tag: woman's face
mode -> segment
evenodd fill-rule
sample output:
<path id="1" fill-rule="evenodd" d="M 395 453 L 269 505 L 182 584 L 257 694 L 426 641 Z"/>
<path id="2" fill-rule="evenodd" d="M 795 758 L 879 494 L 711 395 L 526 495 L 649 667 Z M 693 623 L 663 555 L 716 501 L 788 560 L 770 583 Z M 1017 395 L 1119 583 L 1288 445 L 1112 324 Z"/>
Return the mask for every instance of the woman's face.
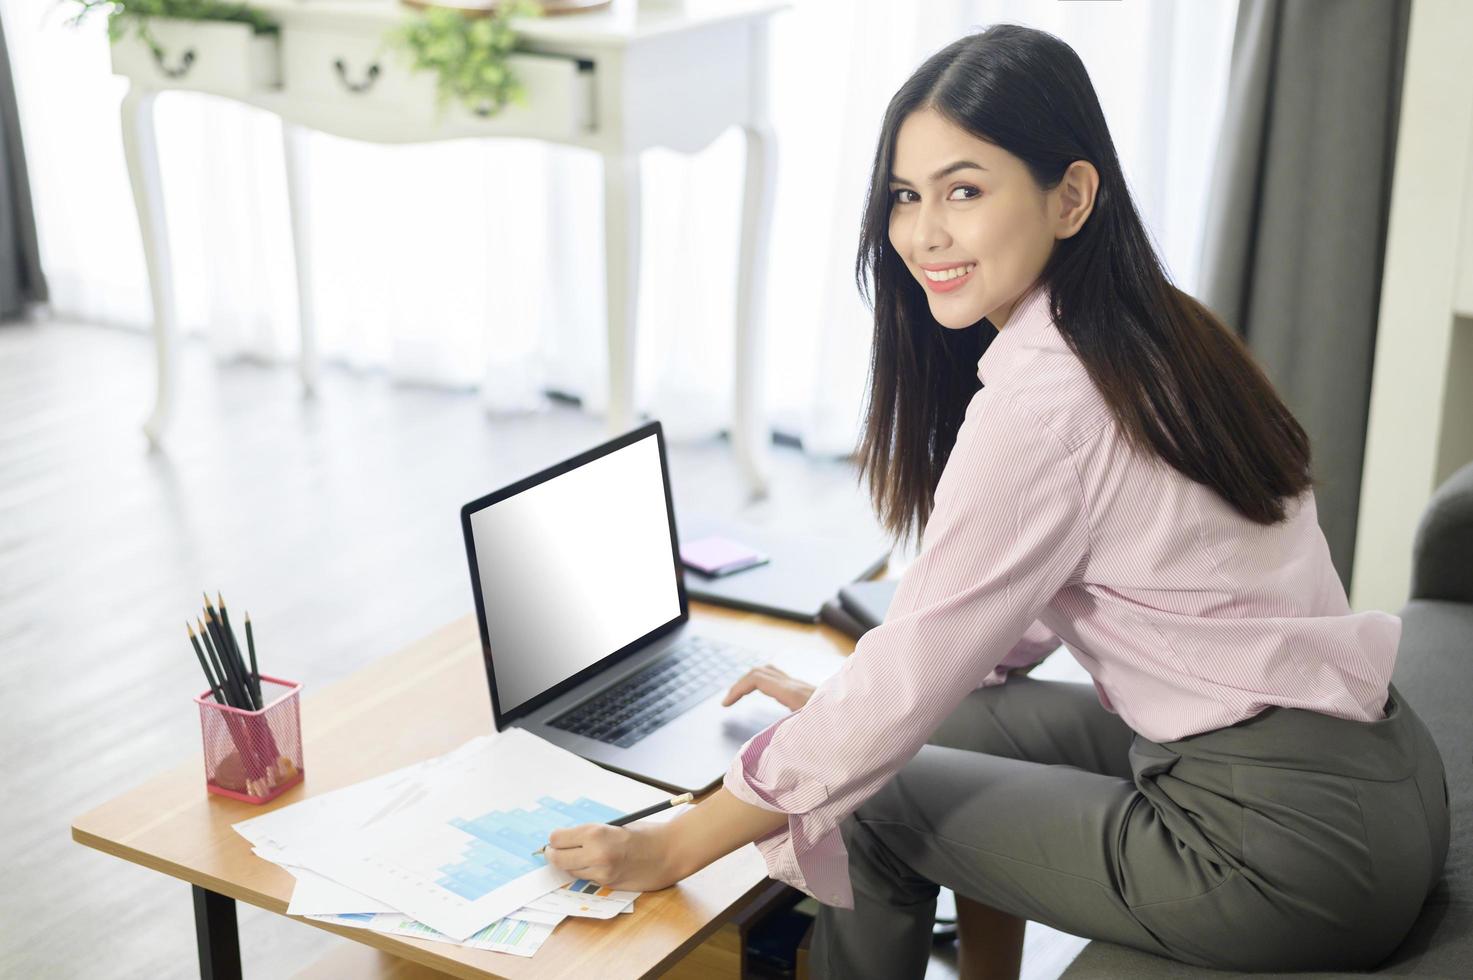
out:
<path id="1" fill-rule="evenodd" d="M 922 109 L 907 116 L 898 131 L 890 180 L 890 242 L 912 275 L 924 286 L 933 318 L 946 328 L 963 329 L 987 317 L 995 327 L 1003 328 L 1016 302 L 1039 277 L 1056 242 L 1057 222 L 1050 217 L 1051 194 L 1042 191 L 1020 158 L 959 128 L 932 109 Z"/>

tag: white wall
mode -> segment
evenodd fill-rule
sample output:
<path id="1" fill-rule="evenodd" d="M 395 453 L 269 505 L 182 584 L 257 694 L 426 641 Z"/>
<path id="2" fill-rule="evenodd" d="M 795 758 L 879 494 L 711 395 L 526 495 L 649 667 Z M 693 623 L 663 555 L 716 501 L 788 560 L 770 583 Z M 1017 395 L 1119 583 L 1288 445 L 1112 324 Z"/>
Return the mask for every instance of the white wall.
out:
<path id="1" fill-rule="evenodd" d="M 1469 39 L 1473 37 L 1473 5 L 1464 0 L 1413 0 L 1376 347 L 1350 602 L 1355 609 L 1397 610 L 1409 597 L 1412 541 L 1421 513 L 1438 482 L 1473 457 L 1473 230 L 1473 74 L 1468 61 Z"/>

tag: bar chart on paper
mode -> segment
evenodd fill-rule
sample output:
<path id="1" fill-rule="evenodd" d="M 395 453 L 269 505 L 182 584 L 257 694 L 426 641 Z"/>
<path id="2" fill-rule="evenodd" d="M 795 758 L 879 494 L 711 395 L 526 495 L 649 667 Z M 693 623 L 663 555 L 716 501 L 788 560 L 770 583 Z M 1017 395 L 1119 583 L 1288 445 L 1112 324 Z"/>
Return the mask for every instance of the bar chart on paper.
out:
<path id="1" fill-rule="evenodd" d="M 545 845 L 552 829 L 605 821 L 667 798 L 663 791 L 608 771 L 519 729 L 510 729 L 458 757 L 454 764 L 436 769 L 423 797 L 354 832 L 322 843 L 304 864 L 341 885 L 381 903 L 459 941 L 568 882 L 569 876 L 532 853 Z"/>
<path id="2" fill-rule="evenodd" d="M 546 863 L 544 858 L 533 853 L 547 843 L 548 835 L 552 830 L 581 824 L 606 822 L 620 815 L 619 810 L 583 796 L 570 802 L 551 797 L 541 797 L 535 809 L 493 810 L 471 818 L 454 818 L 448 824 L 471 837 L 457 861 L 441 866 L 437 885 L 467 900 L 474 901 Z"/>

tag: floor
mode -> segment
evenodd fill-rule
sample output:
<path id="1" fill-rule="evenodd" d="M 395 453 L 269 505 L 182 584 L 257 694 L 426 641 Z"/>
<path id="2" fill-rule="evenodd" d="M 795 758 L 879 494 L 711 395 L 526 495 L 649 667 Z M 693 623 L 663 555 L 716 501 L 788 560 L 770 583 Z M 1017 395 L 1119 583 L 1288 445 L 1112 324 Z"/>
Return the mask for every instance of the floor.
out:
<path id="1" fill-rule="evenodd" d="M 603 439 L 602 422 L 566 405 L 518 417 L 489 417 L 473 395 L 395 385 L 382 378 L 329 369 L 316 399 L 303 399 L 291 369 L 251 364 L 218 365 L 200 345 L 186 344 L 175 425 L 163 451 L 150 451 L 139 428 L 152 400 L 152 347 L 146 336 L 84 324 L 0 324 L 0 657 L 0 743 L 9 746 L 3 772 L 8 805 L 0 809 L 5 887 L 0 892 L 0 975 L 20 977 L 187 977 L 197 974 L 189 886 L 70 842 L 70 819 L 199 750 L 198 718 L 187 701 L 200 685 L 183 622 L 198 611 L 202 590 L 222 590 L 235 615 L 251 612 L 263 664 L 314 689 L 356 670 L 472 609 L 458 515 L 459 504 Z M 774 447 L 774 494 L 747 507 L 728 442 L 713 439 L 669 447 L 677 513 L 696 508 L 777 527 L 844 528 L 873 520 L 848 464 L 808 459 L 792 448 Z M 342 940 L 279 916 L 242 906 L 240 928 L 247 976 L 280 978 Z M 1030 923 L 1023 969 L 1028 980 L 1057 977 L 1085 942 Z M 944 954 L 933 959 L 931 977 L 954 976 L 954 962 Z"/>

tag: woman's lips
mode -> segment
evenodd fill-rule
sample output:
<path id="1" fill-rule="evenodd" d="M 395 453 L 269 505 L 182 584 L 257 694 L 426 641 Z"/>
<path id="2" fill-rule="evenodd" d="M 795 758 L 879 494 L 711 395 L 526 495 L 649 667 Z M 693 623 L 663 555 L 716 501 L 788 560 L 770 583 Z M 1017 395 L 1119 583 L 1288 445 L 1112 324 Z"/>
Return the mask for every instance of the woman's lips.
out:
<path id="1" fill-rule="evenodd" d="M 941 293 L 952 291 L 959 288 L 970 280 L 971 276 L 975 273 L 975 266 L 968 272 L 962 276 L 940 282 L 933 281 L 923 275 L 922 279 L 927 288 L 934 292 Z"/>

